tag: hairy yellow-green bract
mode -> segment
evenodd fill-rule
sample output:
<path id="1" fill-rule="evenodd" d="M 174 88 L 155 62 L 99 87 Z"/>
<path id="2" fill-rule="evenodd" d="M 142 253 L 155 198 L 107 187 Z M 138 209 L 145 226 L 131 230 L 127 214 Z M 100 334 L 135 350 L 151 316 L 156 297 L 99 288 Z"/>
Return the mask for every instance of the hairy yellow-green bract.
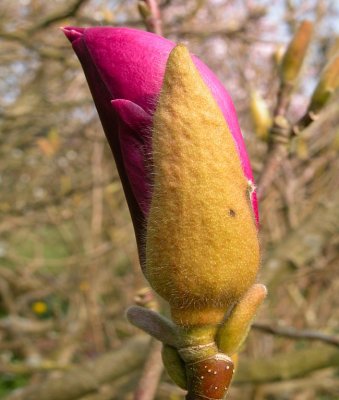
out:
<path id="1" fill-rule="evenodd" d="M 232 135 L 222 113 L 191 59 L 188 51 L 182 44 L 172 50 L 167 63 L 163 84 L 153 120 L 152 143 L 154 174 L 154 183 L 151 206 L 147 224 L 146 251 L 146 276 L 155 291 L 169 302 L 173 320 L 180 325 L 196 325 L 221 322 L 226 309 L 239 300 L 254 282 L 259 264 L 259 247 L 257 232 L 249 197 L 250 186 L 244 174 Z"/>

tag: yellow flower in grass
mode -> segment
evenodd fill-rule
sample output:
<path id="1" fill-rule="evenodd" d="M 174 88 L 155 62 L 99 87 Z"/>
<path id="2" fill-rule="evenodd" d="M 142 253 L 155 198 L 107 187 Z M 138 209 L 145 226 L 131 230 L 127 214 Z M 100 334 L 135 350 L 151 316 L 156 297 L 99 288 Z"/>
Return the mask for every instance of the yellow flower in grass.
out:
<path id="1" fill-rule="evenodd" d="M 48 308 L 47 304 L 43 301 L 36 301 L 32 303 L 31 308 L 34 313 L 38 315 L 42 315 L 46 313 L 48 309 Z"/>

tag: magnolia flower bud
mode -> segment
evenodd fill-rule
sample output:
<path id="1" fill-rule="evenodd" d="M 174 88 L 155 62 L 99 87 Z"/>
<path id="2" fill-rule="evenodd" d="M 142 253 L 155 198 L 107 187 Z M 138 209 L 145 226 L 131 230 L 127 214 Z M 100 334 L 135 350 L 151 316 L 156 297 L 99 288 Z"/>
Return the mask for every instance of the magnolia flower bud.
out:
<path id="1" fill-rule="evenodd" d="M 339 88 L 339 54 L 336 54 L 328 63 L 323 70 L 319 81 L 313 93 L 309 107 L 308 111 L 314 114 L 318 112 L 323 108 L 330 98 L 335 91 L 335 90 Z"/>
<path id="2" fill-rule="evenodd" d="M 152 198 L 153 179 L 152 140 L 151 132 L 153 123 L 153 116 L 161 88 L 168 56 L 176 44 L 152 33 L 126 28 L 95 27 L 91 28 L 65 27 L 63 31 L 71 43 L 82 65 L 107 138 L 112 150 L 125 193 L 135 230 L 141 264 L 143 270 L 145 266 L 145 241 L 148 215 Z M 221 111 L 231 133 L 244 175 L 249 182 L 253 183 L 253 177 L 250 165 L 232 101 L 223 86 L 211 71 L 196 57 L 191 58 Z M 251 200 L 250 198 L 255 217 L 258 223 L 258 212 L 256 194 L 252 183 Z"/>
<path id="3" fill-rule="evenodd" d="M 280 70 L 281 74 L 281 78 L 284 83 L 294 85 L 299 75 L 312 37 L 313 31 L 313 24 L 309 21 L 303 21 L 298 28 L 287 49 L 282 61 Z"/>
<path id="4" fill-rule="evenodd" d="M 255 132 L 258 138 L 267 141 L 269 136 L 269 130 L 272 125 L 272 118 L 269 110 L 267 104 L 258 91 L 252 90 L 251 94 L 250 107 L 251 114 L 254 124 L 255 128 Z"/>

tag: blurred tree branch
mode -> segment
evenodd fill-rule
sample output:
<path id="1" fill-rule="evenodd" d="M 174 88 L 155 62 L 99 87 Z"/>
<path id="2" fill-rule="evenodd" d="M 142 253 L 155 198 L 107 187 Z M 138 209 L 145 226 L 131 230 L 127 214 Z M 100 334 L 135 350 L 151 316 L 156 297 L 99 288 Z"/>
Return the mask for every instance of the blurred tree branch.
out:
<path id="1" fill-rule="evenodd" d="M 308 330 L 298 330 L 294 328 L 288 327 L 280 327 L 272 326 L 268 324 L 257 322 L 252 325 L 254 329 L 262 332 L 270 334 L 284 337 L 294 339 L 308 340 L 313 341 L 318 341 L 329 344 L 334 346 L 339 347 L 339 337 L 329 335 L 319 332 Z"/>
<path id="2" fill-rule="evenodd" d="M 87 366 L 77 367 L 58 377 L 48 379 L 42 384 L 25 388 L 7 396 L 5 400 L 74 400 L 88 393 L 97 392 L 104 383 L 113 381 L 140 365 L 147 350 L 148 339 L 143 336 L 138 336 L 126 342 L 121 349 L 102 356 Z M 339 365 L 339 350 L 331 347 L 319 347 L 319 348 L 300 350 L 267 358 L 250 360 L 242 357 L 235 378 L 235 384 L 242 384 L 250 382 L 263 383 L 296 378 L 304 376 L 313 371 Z"/>
<path id="3" fill-rule="evenodd" d="M 41 30 L 39 29 L 44 29 L 55 23 L 63 20 L 70 17 L 74 17 L 80 9 L 88 0 L 75 0 L 72 2 L 66 3 L 66 7 L 64 7 L 51 13 L 44 18 L 35 25 L 28 30 L 31 33 Z"/>
<path id="4" fill-rule="evenodd" d="M 327 347 L 319 347 L 293 351 L 286 354 L 282 354 L 276 355 L 271 358 L 258 358 L 254 360 L 247 360 L 244 358 L 240 358 L 239 368 L 235 379 L 235 383 L 243 383 L 254 382 L 258 383 L 271 382 L 298 378 L 320 369 L 339 366 L 339 349 L 329 346 Z"/>
<path id="5" fill-rule="evenodd" d="M 90 393 L 94 393 L 99 390 L 100 386 L 106 382 L 110 382 L 124 375 L 129 373 L 139 366 L 142 362 L 148 349 L 149 338 L 145 336 L 138 336 L 126 342 L 122 348 L 111 353 L 107 353 L 96 360 L 70 370 L 58 377 L 46 379 L 44 383 L 38 385 L 34 385 L 23 390 L 19 390 L 6 398 L 6 400 L 67 400 L 76 399 Z"/>
<path id="6" fill-rule="evenodd" d="M 290 269 L 299 268 L 308 264 L 319 256 L 323 249 L 325 244 L 334 233 L 338 232 L 339 224 L 339 191 L 337 190 L 331 198 L 323 199 L 318 203 L 314 211 L 293 231 L 288 234 L 286 238 L 282 240 L 265 254 L 265 267 L 266 272 L 265 279 L 269 287 L 274 290 L 276 286 L 280 284 L 282 278 Z"/>

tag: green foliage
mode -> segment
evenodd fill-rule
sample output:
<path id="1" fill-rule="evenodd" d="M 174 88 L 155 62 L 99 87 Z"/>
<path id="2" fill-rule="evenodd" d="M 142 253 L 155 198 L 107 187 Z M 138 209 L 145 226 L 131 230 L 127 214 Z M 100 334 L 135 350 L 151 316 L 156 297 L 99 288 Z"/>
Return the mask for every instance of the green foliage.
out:
<path id="1" fill-rule="evenodd" d="M 29 380 L 30 379 L 26 376 L 22 375 L 6 374 L 0 374 L 0 398 L 10 393 L 14 390 L 24 386 L 28 384 Z"/>

